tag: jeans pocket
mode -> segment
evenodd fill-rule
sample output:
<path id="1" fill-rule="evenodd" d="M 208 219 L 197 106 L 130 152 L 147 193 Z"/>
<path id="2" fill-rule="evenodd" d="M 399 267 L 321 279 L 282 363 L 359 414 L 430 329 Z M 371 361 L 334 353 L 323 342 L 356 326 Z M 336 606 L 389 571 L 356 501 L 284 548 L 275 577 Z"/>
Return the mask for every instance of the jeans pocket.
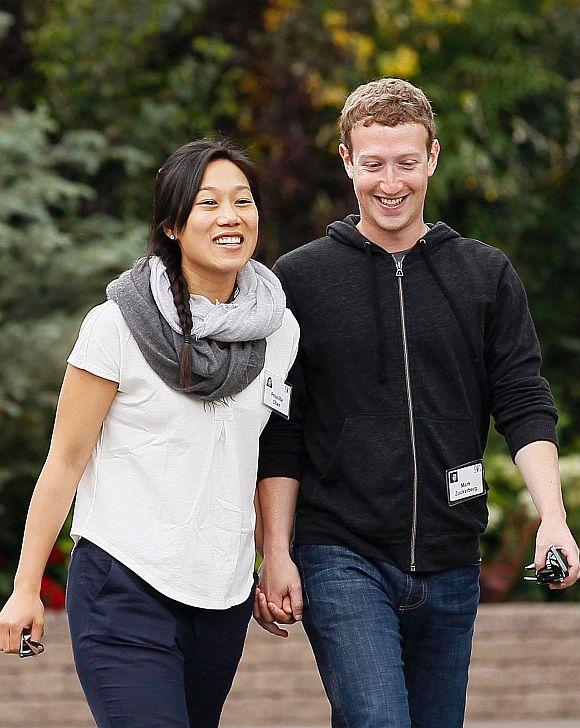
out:
<path id="1" fill-rule="evenodd" d="M 301 546 L 293 546 L 292 553 L 292 557 L 295 564 L 298 570 L 301 582 L 302 591 L 304 607 L 310 607 L 307 588 L 305 582 L 305 577 L 301 562 L 300 552 Z"/>
<path id="2" fill-rule="evenodd" d="M 75 546 L 72 551 L 70 555 L 67 570 L 67 574 L 65 588 L 65 610 L 68 615 L 69 612 L 69 595 L 71 580 L 73 575 L 76 570 L 76 562 L 79 556 L 79 551 Z"/>
<path id="3" fill-rule="evenodd" d="M 104 591 L 109 581 L 114 566 L 115 560 L 109 553 L 94 544 L 90 542 L 85 542 L 82 550 L 83 558 L 81 575 L 82 579 L 82 586 L 87 604 L 92 605 Z"/>

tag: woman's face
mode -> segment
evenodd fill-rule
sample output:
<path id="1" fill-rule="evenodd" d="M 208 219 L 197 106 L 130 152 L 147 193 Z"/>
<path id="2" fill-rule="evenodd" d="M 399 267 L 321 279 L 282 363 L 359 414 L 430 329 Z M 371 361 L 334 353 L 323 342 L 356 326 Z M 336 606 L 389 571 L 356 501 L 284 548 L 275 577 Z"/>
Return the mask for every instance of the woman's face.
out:
<path id="1" fill-rule="evenodd" d="M 205 276 L 232 275 L 245 265 L 255 250 L 258 233 L 258 212 L 246 175 L 230 160 L 218 159 L 208 165 L 184 228 L 176 233 L 182 252 L 184 266 Z"/>

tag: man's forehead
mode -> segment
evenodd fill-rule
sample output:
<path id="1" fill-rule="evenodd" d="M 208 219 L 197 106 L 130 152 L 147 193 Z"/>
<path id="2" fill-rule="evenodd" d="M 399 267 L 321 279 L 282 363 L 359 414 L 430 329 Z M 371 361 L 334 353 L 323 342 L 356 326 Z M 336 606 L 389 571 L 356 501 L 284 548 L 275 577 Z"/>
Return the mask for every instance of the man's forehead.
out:
<path id="1" fill-rule="evenodd" d="M 370 125 L 356 124 L 351 133 L 351 143 L 352 151 L 357 158 L 380 155 L 385 156 L 401 156 L 425 153 L 428 135 L 425 127 L 417 123 L 408 123 L 395 126 L 387 126 L 374 122 Z"/>

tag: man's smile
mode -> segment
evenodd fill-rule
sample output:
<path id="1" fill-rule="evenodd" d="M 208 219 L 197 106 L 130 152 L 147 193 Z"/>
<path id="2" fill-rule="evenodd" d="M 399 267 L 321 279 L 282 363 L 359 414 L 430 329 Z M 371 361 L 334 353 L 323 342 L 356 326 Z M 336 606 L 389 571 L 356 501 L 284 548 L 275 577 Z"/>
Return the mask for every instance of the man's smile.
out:
<path id="1" fill-rule="evenodd" d="M 408 196 L 409 195 L 403 195 L 396 197 L 386 197 L 375 195 L 375 198 L 378 202 L 381 207 L 387 209 L 391 210 L 400 208 L 405 202 Z"/>

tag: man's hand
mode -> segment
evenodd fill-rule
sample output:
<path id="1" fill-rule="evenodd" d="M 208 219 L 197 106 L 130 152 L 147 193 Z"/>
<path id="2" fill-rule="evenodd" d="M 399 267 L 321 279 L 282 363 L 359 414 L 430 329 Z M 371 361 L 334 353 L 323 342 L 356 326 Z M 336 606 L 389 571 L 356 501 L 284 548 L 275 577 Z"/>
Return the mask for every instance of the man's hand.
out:
<path id="1" fill-rule="evenodd" d="M 287 636 L 287 631 L 281 629 L 274 623 L 291 624 L 302 619 L 302 589 L 299 573 L 289 554 L 285 553 L 280 555 L 269 555 L 260 568 L 259 573 L 260 579 L 256 594 L 254 606 L 254 616 L 257 622 L 265 629 L 279 636 Z"/>
<path id="2" fill-rule="evenodd" d="M 555 522 L 542 521 L 537 532 L 535 556 L 534 562 L 536 570 L 543 568 L 546 564 L 546 557 L 549 547 L 553 545 L 561 549 L 565 555 L 569 568 L 569 575 L 563 582 L 549 585 L 550 589 L 564 589 L 575 583 L 580 578 L 580 566 L 579 549 L 564 519 Z"/>
<path id="3" fill-rule="evenodd" d="M 303 607 L 302 592 L 302 587 L 298 569 L 290 557 L 289 553 L 285 552 L 281 554 L 268 554 L 261 566 L 259 572 L 259 586 L 261 591 L 265 596 L 271 611 L 281 617 L 285 615 L 297 621 L 301 620 Z"/>

